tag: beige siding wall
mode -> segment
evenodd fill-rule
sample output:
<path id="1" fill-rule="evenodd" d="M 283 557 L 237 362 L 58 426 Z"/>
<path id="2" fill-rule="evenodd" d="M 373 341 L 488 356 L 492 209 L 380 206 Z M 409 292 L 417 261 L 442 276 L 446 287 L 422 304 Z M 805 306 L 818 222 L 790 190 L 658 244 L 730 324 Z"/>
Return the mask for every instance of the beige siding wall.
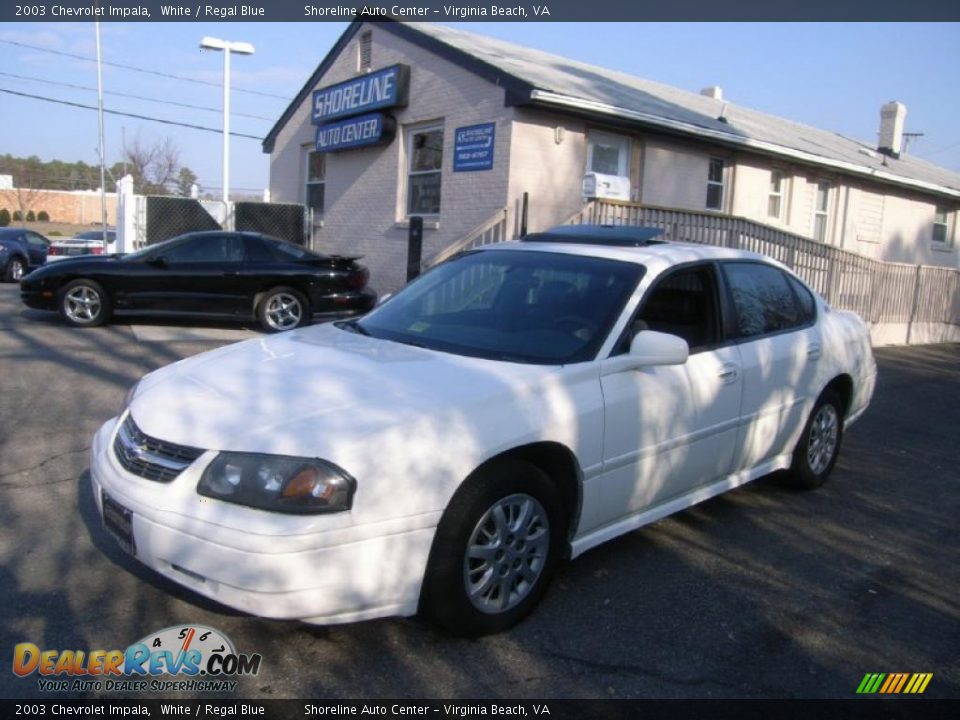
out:
<path id="1" fill-rule="evenodd" d="M 371 272 L 371 285 L 382 292 L 396 290 L 405 282 L 407 230 L 405 212 L 406 194 L 406 130 L 412 126 L 438 124 L 444 127 L 441 212 L 437 218 L 426 218 L 422 257 L 429 258 L 507 205 L 507 180 L 510 166 L 512 109 L 504 105 L 504 90 L 373 25 L 365 25 L 360 32 L 370 28 L 373 34 L 373 69 L 404 62 L 411 66 L 409 107 L 391 111 L 398 121 L 397 138 L 389 145 L 327 154 L 324 226 L 314 234 L 314 246 L 324 252 L 362 254 Z M 310 121 L 310 97 L 280 133 L 271 156 L 271 198 L 279 202 L 304 202 L 306 152 L 313 147 L 315 130 Z M 452 172 L 455 128 L 496 121 L 494 168 L 490 171 Z M 357 76 L 357 34 L 336 60 L 318 86 L 334 84 Z"/>
<path id="2" fill-rule="evenodd" d="M 566 219 L 582 206 L 582 179 L 585 168 L 587 129 L 585 123 L 570 119 L 561 119 L 556 116 L 517 109 L 511 133 L 511 148 L 508 202 L 514 217 L 518 217 L 523 192 L 529 193 L 528 230 L 533 231 L 544 230 Z"/>
<path id="3" fill-rule="evenodd" d="M 710 153 L 700 148 L 647 136 L 644 140 L 644 165 L 642 172 L 641 200 L 644 204 L 673 207 L 701 211 L 705 209 L 706 203 L 707 182 Z M 729 176 L 724 200 L 729 202 Z"/>

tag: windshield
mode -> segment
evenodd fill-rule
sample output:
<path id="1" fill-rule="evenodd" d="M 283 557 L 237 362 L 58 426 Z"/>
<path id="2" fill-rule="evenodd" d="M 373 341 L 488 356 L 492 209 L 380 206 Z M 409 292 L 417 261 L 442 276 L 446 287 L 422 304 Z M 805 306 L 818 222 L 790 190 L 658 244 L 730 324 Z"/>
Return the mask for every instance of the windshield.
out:
<path id="1" fill-rule="evenodd" d="M 126 254 L 121 259 L 125 261 L 130 260 L 139 260 L 150 254 L 163 252 L 163 250 L 183 240 L 183 236 L 179 236 L 154 244 L 147 245 L 139 250 Z"/>
<path id="2" fill-rule="evenodd" d="M 628 262 L 559 253 L 492 250 L 465 254 L 443 264 L 410 284 L 385 304 L 348 328 L 379 338 L 461 355 L 537 364 L 563 364 L 593 359 L 643 274 L 643 266 Z"/>

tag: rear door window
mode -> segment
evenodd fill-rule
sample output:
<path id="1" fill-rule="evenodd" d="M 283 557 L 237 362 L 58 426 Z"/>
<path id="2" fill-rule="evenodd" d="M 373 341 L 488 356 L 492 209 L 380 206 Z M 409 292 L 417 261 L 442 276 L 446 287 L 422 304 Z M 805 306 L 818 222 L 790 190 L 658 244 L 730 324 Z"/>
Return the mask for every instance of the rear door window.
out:
<path id="1" fill-rule="evenodd" d="M 787 331 L 808 324 L 812 319 L 799 302 L 790 282 L 789 276 L 778 268 L 759 262 L 728 262 L 723 265 L 735 313 L 735 333 L 737 338 L 750 338 Z"/>

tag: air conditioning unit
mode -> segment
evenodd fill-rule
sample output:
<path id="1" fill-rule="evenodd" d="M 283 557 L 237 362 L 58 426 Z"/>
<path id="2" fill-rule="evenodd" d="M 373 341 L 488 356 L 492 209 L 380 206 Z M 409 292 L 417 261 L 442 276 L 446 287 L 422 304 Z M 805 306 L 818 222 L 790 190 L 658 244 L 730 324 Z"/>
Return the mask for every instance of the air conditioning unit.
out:
<path id="1" fill-rule="evenodd" d="M 605 199 L 630 201 L 630 181 L 629 177 L 590 172 L 584 175 L 582 186 L 582 193 L 585 199 Z"/>

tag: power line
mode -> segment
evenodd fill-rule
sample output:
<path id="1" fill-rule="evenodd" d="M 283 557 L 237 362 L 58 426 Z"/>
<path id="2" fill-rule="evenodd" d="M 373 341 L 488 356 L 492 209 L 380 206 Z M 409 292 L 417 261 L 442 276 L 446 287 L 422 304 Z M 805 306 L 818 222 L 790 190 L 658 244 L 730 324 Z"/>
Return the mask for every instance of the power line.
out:
<path id="1" fill-rule="evenodd" d="M 147 116 L 119 111 L 104 109 L 104 113 L 188 128 L 221 134 L 223 130 L 215 128 L 180 122 Z M 15 91 L 0 87 L 0 92 L 79 108 L 93 110 L 99 109 L 94 106 Z M 262 137 L 231 131 L 231 135 L 239 137 L 262 141 Z"/>
<path id="2" fill-rule="evenodd" d="M 206 81 L 140 67 L 105 61 L 101 64 L 126 70 L 198 84 L 216 87 L 222 87 L 221 83 Z M 92 62 L 96 62 L 95 58 L 67 52 L 55 50 L 8 39 L 0 39 L 0 43 L 22 47 L 51 54 Z M 239 88 L 233 85 L 232 89 L 238 92 L 289 101 L 289 97 L 264 92 Z"/>
<path id="3" fill-rule="evenodd" d="M 221 113 L 222 109 L 203 106 L 193 105 L 165 99 L 154 98 L 118 92 L 105 91 L 105 94 L 163 104 L 197 110 Z M 16 79 L 34 82 L 39 82 L 51 85 L 96 92 L 96 88 L 57 81 L 36 77 L 19 75 L 14 73 L 0 71 L 0 75 Z M 232 111 L 232 115 L 261 120 L 274 121 L 274 118 Z"/>

